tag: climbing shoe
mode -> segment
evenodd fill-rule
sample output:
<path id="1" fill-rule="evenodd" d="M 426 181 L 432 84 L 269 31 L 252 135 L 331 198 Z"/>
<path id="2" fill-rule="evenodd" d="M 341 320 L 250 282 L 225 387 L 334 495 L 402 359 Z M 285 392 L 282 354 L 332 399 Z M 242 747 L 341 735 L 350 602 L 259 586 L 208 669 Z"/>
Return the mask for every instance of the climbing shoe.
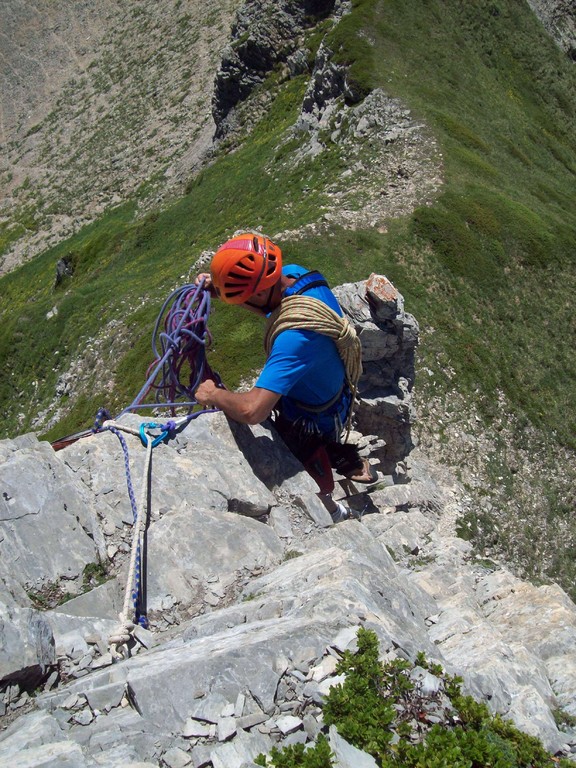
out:
<path id="1" fill-rule="evenodd" d="M 337 523 L 350 518 L 350 513 L 348 509 L 340 502 L 336 502 L 336 510 L 330 513 L 334 523 Z"/>

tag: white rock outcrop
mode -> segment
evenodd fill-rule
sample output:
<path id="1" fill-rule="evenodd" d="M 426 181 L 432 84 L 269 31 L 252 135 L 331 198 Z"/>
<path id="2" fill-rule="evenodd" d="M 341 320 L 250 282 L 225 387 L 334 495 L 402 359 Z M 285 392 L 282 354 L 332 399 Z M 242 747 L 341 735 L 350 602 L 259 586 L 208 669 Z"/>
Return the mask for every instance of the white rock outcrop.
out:
<path id="1" fill-rule="evenodd" d="M 576 607 L 557 585 L 533 587 L 497 564 L 475 560 L 469 544 L 453 535 L 449 524 L 463 507 L 463 492 L 416 449 L 402 461 L 409 472 L 381 473 L 381 484 L 346 499 L 356 516 L 335 526 L 316 497 L 316 486 L 267 423 L 253 427 L 237 425 L 218 413 L 201 415 L 152 453 L 149 517 L 141 560 L 142 605 L 150 627 L 135 627 L 125 657 L 113 663 L 109 641 L 123 604 L 134 517 L 127 489 L 125 455 L 117 436 L 107 431 L 87 437 L 57 452 L 31 435 L 0 443 L 0 581 L 0 729 L 0 768 L 17 765 L 125 768 L 130 765 L 252 768 L 254 757 L 275 745 L 312 742 L 323 727 L 321 702 L 337 680 L 335 662 L 346 649 L 354 649 L 358 627 L 370 628 L 378 635 L 382 657 L 414 659 L 420 651 L 465 679 L 465 688 L 523 730 L 539 737 L 550 751 L 568 754 L 576 743 L 576 733 L 557 729 L 555 711 L 576 716 L 573 694 L 576 683 Z M 411 373 L 398 359 L 410 362 L 417 335 L 393 286 L 385 283 L 385 294 L 393 299 L 378 334 L 408 332 L 409 344 L 396 343 L 396 354 L 387 358 L 390 375 L 382 390 L 401 380 L 410 383 L 399 394 L 409 404 Z M 143 481 L 145 451 L 138 436 L 125 433 L 131 480 L 137 498 Z M 327 735 L 343 766 L 373 765 L 332 731 Z M 359 287 L 362 311 L 385 311 L 370 295 L 382 278 L 375 276 Z M 129 415 L 120 421 L 129 429 L 145 420 Z M 391 349 L 390 339 L 376 342 L 370 329 L 372 348 Z M 97 584 L 97 570 L 105 571 L 105 583 Z"/>

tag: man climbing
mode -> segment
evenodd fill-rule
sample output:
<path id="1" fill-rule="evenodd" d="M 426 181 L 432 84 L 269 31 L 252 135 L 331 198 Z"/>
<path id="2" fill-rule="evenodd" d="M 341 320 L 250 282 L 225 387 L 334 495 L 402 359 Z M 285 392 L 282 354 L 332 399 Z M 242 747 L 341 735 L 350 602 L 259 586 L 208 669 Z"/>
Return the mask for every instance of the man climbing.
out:
<path id="1" fill-rule="evenodd" d="M 282 266 L 281 249 L 262 234 L 242 233 L 225 242 L 216 252 L 210 266 L 210 274 L 199 275 L 197 281 L 204 277 L 206 287 L 224 302 L 239 305 L 268 319 L 265 337 L 267 361 L 252 390 L 239 393 L 220 388 L 211 380 L 202 381 L 194 396 L 201 405 L 217 407 L 233 420 L 249 424 L 260 423 L 274 413 L 274 425 L 291 451 L 301 462 L 320 487 L 319 496 L 335 522 L 348 518 L 349 510 L 331 497 L 334 487 L 332 467 L 350 480 L 360 483 L 373 483 L 377 476 L 366 459 L 361 458 L 355 445 L 341 443 L 342 432 L 350 416 L 355 387 L 361 371 L 360 343 L 322 275 L 294 264 Z"/>

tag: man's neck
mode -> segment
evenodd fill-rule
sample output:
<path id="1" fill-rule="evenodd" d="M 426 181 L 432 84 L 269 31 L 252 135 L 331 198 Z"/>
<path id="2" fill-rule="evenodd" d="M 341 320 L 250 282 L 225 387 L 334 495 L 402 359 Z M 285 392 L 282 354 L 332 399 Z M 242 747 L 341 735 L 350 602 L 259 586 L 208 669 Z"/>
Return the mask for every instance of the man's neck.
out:
<path id="1" fill-rule="evenodd" d="M 291 286 L 296 282 L 296 278 L 286 276 L 282 274 L 280 281 L 281 293 L 284 294 L 285 290 Z"/>

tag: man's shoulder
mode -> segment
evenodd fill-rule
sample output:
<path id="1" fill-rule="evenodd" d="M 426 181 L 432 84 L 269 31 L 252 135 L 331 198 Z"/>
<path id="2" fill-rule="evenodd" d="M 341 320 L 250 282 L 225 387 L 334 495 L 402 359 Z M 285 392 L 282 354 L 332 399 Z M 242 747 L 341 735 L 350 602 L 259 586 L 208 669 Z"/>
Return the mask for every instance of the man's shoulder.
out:
<path id="1" fill-rule="evenodd" d="M 300 265 L 294 264 L 287 264 L 282 267 L 282 273 L 285 277 L 294 278 L 298 278 L 310 271 L 306 268 Z"/>

